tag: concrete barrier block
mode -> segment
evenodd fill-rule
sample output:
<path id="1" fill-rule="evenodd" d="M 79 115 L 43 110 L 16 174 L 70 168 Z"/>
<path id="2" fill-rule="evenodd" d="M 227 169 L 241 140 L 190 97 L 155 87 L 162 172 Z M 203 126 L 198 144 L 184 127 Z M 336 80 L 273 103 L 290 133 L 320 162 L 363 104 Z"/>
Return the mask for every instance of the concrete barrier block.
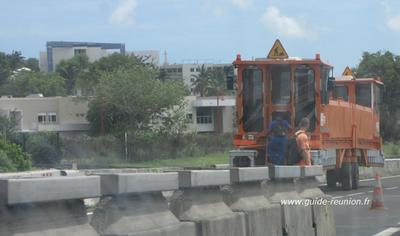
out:
<path id="1" fill-rule="evenodd" d="M 223 201 L 219 189 L 215 188 L 186 188 L 178 191 L 177 190 L 171 198 L 171 201 L 169 206 L 171 210 L 178 219 L 182 221 L 188 221 L 196 223 L 196 236 L 241 236 L 246 235 L 246 224 L 245 215 L 241 212 L 233 212 Z"/>
<path id="2" fill-rule="evenodd" d="M 292 178 L 296 178 L 301 177 L 301 170 L 300 166 L 282 166 L 276 165 L 269 168 L 270 178 L 273 179 L 279 179 Z"/>
<path id="3" fill-rule="evenodd" d="M 179 187 L 183 188 L 192 187 L 214 186 L 225 185 L 230 184 L 230 174 L 229 170 L 184 170 L 182 171 L 178 171 L 179 177 Z"/>
<path id="4" fill-rule="evenodd" d="M 107 174 L 101 174 L 101 191 L 103 195 L 115 194 L 132 193 L 175 190 L 178 189 L 178 174 L 171 172 L 169 173 L 129 173 Z"/>
<path id="5" fill-rule="evenodd" d="M 0 235 L 21 236 L 62 236 L 66 235 L 71 236 L 98 236 L 97 232 L 89 225 L 85 207 L 81 198 L 76 200 L 70 200 L 50 202 L 11 205 L 2 209 L 0 206 Z"/>
<path id="6" fill-rule="evenodd" d="M 134 236 L 196 236 L 195 224 L 191 222 L 181 222 L 169 211 L 167 202 L 160 192 L 146 192 L 127 195 L 120 195 L 103 197 L 97 207 L 93 214 L 91 224 L 100 235 L 127 236 L 125 235 Z"/>
<path id="7" fill-rule="evenodd" d="M 233 168 L 230 170 L 230 174 L 231 182 L 234 183 L 248 182 L 261 181 L 269 179 L 269 168 L 267 167 L 244 167 L 242 168 Z"/>
<path id="8" fill-rule="evenodd" d="M 263 195 L 259 182 L 248 182 L 240 184 L 236 184 L 228 186 L 224 186 L 222 190 L 224 202 L 235 212 L 243 212 L 245 215 L 247 236 L 257 236 L 261 235 L 276 236 L 282 236 L 282 220 L 281 207 L 276 204 L 271 204 Z"/>
<path id="9" fill-rule="evenodd" d="M 301 177 L 307 177 L 322 176 L 324 174 L 323 167 L 320 165 L 315 165 L 313 166 L 305 166 L 301 167 Z"/>
<path id="10" fill-rule="evenodd" d="M 325 195 L 320 189 L 319 187 L 319 183 L 316 177 L 306 177 L 308 178 L 303 178 L 299 179 L 295 182 L 296 188 L 296 190 L 301 197 L 305 199 L 312 199 L 322 197 Z"/>
<path id="11" fill-rule="evenodd" d="M 218 170 L 219 168 L 219 170 L 222 169 L 229 169 L 230 165 L 229 167 L 229 164 L 216 164 L 212 166 L 214 167 L 214 168 Z"/>
<path id="12" fill-rule="evenodd" d="M 336 228 L 334 216 L 333 212 L 332 207 L 331 205 L 314 205 L 312 206 L 313 214 L 313 222 L 315 226 L 315 230 L 316 236 L 335 236 L 336 234 Z"/>
<path id="13" fill-rule="evenodd" d="M 313 227 L 312 216 L 312 206 L 296 205 L 286 204 L 285 201 L 288 200 L 304 200 L 296 191 L 296 186 L 297 182 L 293 179 L 289 178 L 283 178 L 281 179 L 277 179 L 266 182 L 265 181 L 262 185 L 264 196 L 268 198 L 273 204 L 280 205 L 282 210 L 282 223 L 284 231 L 284 235 L 314 235 L 315 232 Z"/>
<path id="14" fill-rule="evenodd" d="M 97 197 L 100 195 L 100 178 L 97 176 L 78 176 L 74 177 L 61 177 L 43 178 L 21 179 L 14 179 L 0 180 L 0 186 L 2 190 L 0 192 L 0 202 L 11 205 L 14 204 L 28 203 L 53 201 Z"/>
<path id="15" fill-rule="evenodd" d="M 282 205 L 283 215 L 283 227 L 285 231 L 286 235 L 290 236 L 305 235 L 315 235 L 315 229 L 313 228 L 312 215 L 312 207 L 310 206 L 294 205 L 290 206 L 286 205 Z"/>
<path id="16" fill-rule="evenodd" d="M 0 175 L 0 179 L 14 179 L 29 178 L 33 178 L 52 177 L 60 177 L 62 174 L 60 170 L 56 169 L 48 169 L 50 170 L 31 171 L 20 172 L 2 173 Z"/>

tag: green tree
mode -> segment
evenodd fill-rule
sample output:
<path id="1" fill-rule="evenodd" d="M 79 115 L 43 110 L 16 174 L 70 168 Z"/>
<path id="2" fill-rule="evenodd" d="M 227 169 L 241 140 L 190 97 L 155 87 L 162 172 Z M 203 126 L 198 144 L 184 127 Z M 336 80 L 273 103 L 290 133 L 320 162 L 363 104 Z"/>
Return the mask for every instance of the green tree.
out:
<path id="1" fill-rule="evenodd" d="M 0 172 L 23 171 L 29 170 L 31 167 L 31 159 L 29 154 L 25 153 L 21 150 L 20 146 L 16 145 L 17 144 L 10 143 L 2 139 L 1 141 L 0 139 Z"/>
<path id="2" fill-rule="evenodd" d="M 80 75 L 88 69 L 89 65 L 89 59 L 86 54 L 77 54 L 72 58 L 67 60 L 63 60 L 58 64 L 56 68 L 56 72 L 65 79 L 65 89 L 67 94 L 73 94 L 75 87 L 76 81 Z"/>
<path id="3" fill-rule="evenodd" d="M 46 164 L 47 165 L 54 165 L 59 163 L 61 159 L 61 154 L 57 147 L 57 137 L 55 133 L 36 133 L 28 136 L 27 143 L 27 151 L 32 157 L 33 164 L 36 165 Z"/>
<path id="4" fill-rule="evenodd" d="M 385 90 L 383 98 L 384 102 L 381 111 L 381 134 L 385 140 L 400 140 L 400 125 L 398 121 L 400 117 L 400 103 L 398 102 L 400 99 L 400 57 L 390 52 L 380 52 L 372 53 L 364 52 L 361 61 L 356 69 L 356 77 L 373 77 L 377 76 L 381 77 L 385 85 Z"/>
<path id="5" fill-rule="evenodd" d="M 24 62 L 24 66 L 31 69 L 31 70 L 35 72 L 39 72 L 40 71 L 39 66 L 39 60 L 35 58 L 29 58 Z"/>
<path id="6" fill-rule="evenodd" d="M 11 71 L 6 54 L 2 52 L 0 52 L 0 86 L 1 86 L 7 82 L 8 78 L 11 74 Z"/>
<path id="7" fill-rule="evenodd" d="M 230 93 L 227 89 L 226 80 L 228 74 L 233 73 L 233 67 L 231 66 L 226 66 L 222 67 L 214 67 L 210 68 L 209 73 L 210 79 L 208 92 L 208 96 L 220 96 L 227 95 Z"/>
<path id="8" fill-rule="evenodd" d="M 9 80 L 7 84 L 3 86 L 2 91 L 3 94 L 9 94 L 18 97 L 24 97 L 30 94 L 41 93 L 45 96 L 61 96 L 65 94 L 64 87 L 64 79 L 58 75 L 53 73 L 46 74 L 39 72 L 25 72 L 25 71 L 17 74 L 16 76 Z"/>
<path id="9" fill-rule="evenodd" d="M 15 51 L 13 50 L 11 54 L 7 54 L 6 56 L 8 61 L 8 65 L 10 66 L 10 70 L 13 71 L 14 71 L 24 66 L 24 57 L 23 57 L 21 52 L 19 51 Z"/>
<path id="10" fill-rule="evenodd" d="M 1 116 L 0 114 L 0 138 L 6 140 L 15 140 L 16 136 L 16 129 L 15 131 L 16 124 L 16 120 L 11 117 L 9 118 L 5 116 Z"/>
<path id="11" fill-rule="evenodd" d="M 208 69 L 203 65 L 200 67 L 199 68 L 200 70 L 198 74 L 194 74 L 193 73 L 192 78 L 194 78 L 193 87 L 194 85 L 194 92 L 199 94 L 201 96 L 208 96 L 209 92 L 209 91 L 211 87 L 210 70 Z"/>
<path id="12" fill-rule="evenodd" d="M 152 65 L 144 62 L 145 60 L 144 58 L 138 57 L 131 55 L 123 55 L 118 53 L 114 53 L 106 57 L 103 57 L 97 61 L 89 64 L 88 69 L 82 72 L 78 77 L 76 83 L 76 89 L 81 89 L 84 95 L 94 95 L 94 89 L 98 83 L 102 74 L 107 73 L 111 73 L 115 72 L 119 70 L 126 70 L 132 68 L 140 67 L 144 65 L 149 67 L 155 69 Z"/>
<path id="13" fill-rule="evenodd" d="M 96 87 L 96 96 L 89 104 L 89 109 L 87 117 L 91 124 L 91 129 L 94 134 L 99 134 L 103 131 L 107 133 L 111 133 L 117 137 L 122 138 L 124 133 L 128 132 L 133 135 L 130 137 L 141 137 L 154 131 L 152 122 L 161 120 L 174 106 L 182 103 L 185 90 L 182 81 L 161 81 L 157 79 L 158 71 L 153 67 L 143 64 L 138 64 L 131 68 L 110 73 L 103 72 Z"/>
<path id="14" fill-rule="evenodd" d="M 229 94 L 226 87 L 226 78 L 229 73 L 233 73 L 233 66 L 216 67 L 212 67 L 206 68 L 203 64 L 199 69 L 199 73 L 191 76 L 194 78 L 194 92 L 202 96 L 220 96 Z"/>

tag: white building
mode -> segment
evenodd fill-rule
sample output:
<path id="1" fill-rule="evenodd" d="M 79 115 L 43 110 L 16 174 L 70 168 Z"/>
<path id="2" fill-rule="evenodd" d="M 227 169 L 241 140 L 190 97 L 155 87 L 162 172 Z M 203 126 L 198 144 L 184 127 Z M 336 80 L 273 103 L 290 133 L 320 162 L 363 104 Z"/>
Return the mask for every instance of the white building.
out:
<path id="1" fill-rule="evenodd" d="M 89 124 L 85 117 L 88 110 L 88 101 L 80 98 L 72 97 L 52 97 L 30 96 L 28 97 L 17 98 L 9 97 L 0 97 L 0 114 L 15 118 L 17 122 L 17 130 L 21 132 L 53 131 L 85 131 L 89 129 Z"/>
<path id="2" fill-rule="evenodd" d="M 189 96 L 185 98 L 187 102 L 186 117 L 187 115 L 188 125 L 189 129 L 198 133 L 230 133 L 234 132 L 236 126 L 235 123 L 235 117 L 236 112 L 235 108 L 236 102 L 235 97 L 230 96 L 212 97 L 203 97 Z"/>
<path id="3" fill-rule="evenodd" d="M 0 114 L 15 118 L 17 122 L 17 130 L 21 132 L 27 132 L 50 131 L 58 132 L 77 131 L 87 131 L 89 128 L 89 123 L 86 119 L 88 108 L 88 100 L 77 97 L 52 97 L 31 96 L 22 98 L 4 97 L 0 97 Z M 186 104 L 186 114 L 188 130 L 200 133 L 233 133 L 235 125 L 234 119 L 235 115 L 235 98 L 226 96 L 216 97 L 205 97 L 185 96 Z"/>

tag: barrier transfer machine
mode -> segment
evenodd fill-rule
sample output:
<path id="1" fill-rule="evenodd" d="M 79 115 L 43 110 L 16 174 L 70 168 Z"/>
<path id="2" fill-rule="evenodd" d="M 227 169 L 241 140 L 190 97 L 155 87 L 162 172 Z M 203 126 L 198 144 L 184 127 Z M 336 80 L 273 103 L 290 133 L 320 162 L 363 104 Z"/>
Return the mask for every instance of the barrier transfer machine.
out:
<path id="1" fill-rule="evenodd" d="M 230 166 L 249 166 L 266 165 L 270 162 L 266 151 L 269 133 L 268 126 L 272 120 L 279 116 L 288 121 L 292 128 L 297 126 L 302 118 L 307 117 L 310 121 L 309 135 L 312 160 L 314 165 L 322 165 L 326 171 L 328 187 L 334 187 L 339 182 L 345 190 L 358 188 L 359 178 L 359 166 L 371 167 L 376 166 L 383 167 L 384 161 L 382 149 L 382 142 L 379 132 L 379 112 L 382 98 L 383 84 L 379 78 L 356 78 L 350 69 L 346 68 L 342 76 L 336 78 L 332 77 L 333 66 L 321 60 L 319 53 L 312 59 L 290 58 L 286 52 L 280 41 L 276 40 L 267 57 L 253 60 L 242 60 L 239 54 L 233 64 L 237 71 L 236 81 L 233 76 L 228 76 L 228 87 L 233 88 L 233 81 L 236 82 L 237 131 L 234 137 L 234 145 L 236 149 L 230 152 Z M 293 136 L 295 128 L 288 135 Z"/>

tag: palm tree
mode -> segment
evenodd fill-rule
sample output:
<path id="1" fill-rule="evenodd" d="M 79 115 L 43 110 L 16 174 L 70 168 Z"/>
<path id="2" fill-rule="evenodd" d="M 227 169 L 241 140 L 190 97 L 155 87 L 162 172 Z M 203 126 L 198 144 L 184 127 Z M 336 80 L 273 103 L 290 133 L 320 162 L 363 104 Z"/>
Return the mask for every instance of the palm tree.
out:
<path id="1" fill-rule="evenodd" d="M 210 76 L 209 69 L 205 68 L 205 66 L 203 65 L 198 69 L 200 69 L 199 73 L 191 76 L 194 78 L 193 86 L 194 84 L 194 92 L 200 95 L 200 96 L 204 96 L 208 95 L 208 91 L 210 87 Z"/>

